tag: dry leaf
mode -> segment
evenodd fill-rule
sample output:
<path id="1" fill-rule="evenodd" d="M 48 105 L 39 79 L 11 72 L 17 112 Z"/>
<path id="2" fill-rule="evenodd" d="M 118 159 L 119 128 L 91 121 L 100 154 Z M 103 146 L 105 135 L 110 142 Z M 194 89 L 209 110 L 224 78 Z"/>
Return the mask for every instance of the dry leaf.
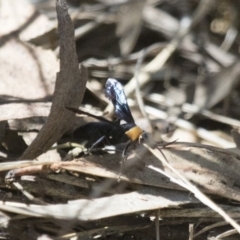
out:
<path id="1" fill-rule="evenodd" d="M 1 77 L 0 86 L 0 94 L 4 101 L 8 101 L 12 100 L 19 101 L 30 100 L 34 101 L 38 100 L 46 100 L 53 94 L 55 79 L 56 72 L 58 68 L 56 58 L 52 51 L 42 49 L 31 46 L 20 41 L 14 38 L 5 43 L 0 49 L 0 60 L 1 64 L 0 79 Z M 10 56 L 12 57 L 5 57 Z"/>
<path id="2" fill-rule="evenodd" d="M 38 103 L 12 103 L 0 105 L 0 113 L 1 111 L 0 121 L 21 119 L 35 117 L 45 117 L 49 115 L 50 107 L 51 107 L 51 103 L 40 102 Z"/>
<path id="3" fill-rule="evenodd" d="M 35 205 L 31 204 L 27 205 L 20 203 L 0 202 L 0 209 L 9 212 L 16 213 L 29 216 L 53 218 L 62 219 L 67 219 L 71 220 L 76 219 L 84 221 L 88 221 L 110 217 L 124 214 L 128 214 L 143 211 L 165 208 L 170 206 L 173 207 L 177 207 L 180 205 L 192 202 L 197 202 L 194 198 L 190 200 L 187 193 L 181 192 L 178 193 L 178 199 L 182 199 L 176 201 L 176 194 L 174 191 L 166 190 L 162 189 L 156 192 L 154 190 L 150 191 L 146 190 L 145 191 L 133 192 L 125 194 L 117 194 L 112 196 L 95 199 L 86 200 L 84 199 L 71 202 L 67 204 L 57 204 L 45 206 Z"/>
<path id="4" fill-rule="evenodd" d="M 229 151 L 214 147 L 205 145 L 185 143 L 175 143 L 162 150 L 169 163 L 190 181 L 198 187 L 204 192 L 213 194 L 239 201 L 240 201 L 239 177 L 240 165 L 239 156 Z M 173 183 L 166 177 L 145 167 L 150 165 L 164 169 L 167 173 L 172 174 L 167 168 L 161 164 L 159 160 L 149 153 L 142 155 L 141 152 L 143 150 L 138 149 L 136 157 L 130 157 L 124 165 L 125 169 L 123 172 L 122 180 L 128 181 L 145 185 L 174 189 L 184 190 L 183 188 Z M 118 179 L 120 170 L 120 166 L 121 156 L 104 155 L 104 157 L 90 156 L 82 160 L 62 163 L 61 166 L 55 166 L 65 169 L 108 178 L 113 178 Z"/>
<path id="5" fill-rule="evenodd" d="M 26 41 L 30 39 L 38 36 L 49 30 L 53 25 L 45 15 L 39 13 L 28 0 L 17 0 L 19 1 L 12 0 L 4 1 L 6 0 L 1 0 L 0 3 L 1 8 L 0 15 L 0 23 L 1 27 L 0 32 L 0 36 L 4 36 L 2 40 L 11 37 L 16 36 L 18 33 L 21 40 Z"/>

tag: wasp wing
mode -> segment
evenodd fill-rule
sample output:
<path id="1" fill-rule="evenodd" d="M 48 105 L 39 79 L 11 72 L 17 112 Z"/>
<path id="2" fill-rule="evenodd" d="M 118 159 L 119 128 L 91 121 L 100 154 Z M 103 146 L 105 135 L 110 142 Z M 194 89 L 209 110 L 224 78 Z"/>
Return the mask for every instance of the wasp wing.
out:
<path id="1" fill-rule="evenodd" d="M 114 106 L 115 110 L 115 114 L 118 119 L 126 121 L 128 123 L 135 123 L 133 118 L 129 107 L 127 101 L 124 91 L 122 86 L 117 80 L 109 78 L 106 83 L 105 88 L 105 94 L 108 99 L 111 100 Z"/>

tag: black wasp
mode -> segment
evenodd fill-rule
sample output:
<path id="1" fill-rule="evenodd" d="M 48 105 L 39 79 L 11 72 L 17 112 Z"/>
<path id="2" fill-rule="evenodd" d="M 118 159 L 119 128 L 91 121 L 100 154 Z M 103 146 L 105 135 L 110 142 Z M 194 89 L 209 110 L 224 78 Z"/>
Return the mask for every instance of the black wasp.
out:
<path id="1" fill-rule="evenodd" d="M 91 149 L 97 147 L 102 147 L 108 145 L 115 145 L 128 142 L 123 153 L 123 157 L 130 144 L 140 139 L 145 133 L 141 128 L 136 125 L 127 102 L 127 100 L 122 86 L 116 79 L 109 78 L 106 83 L 105 88 L 105 94 L 108 99 L 113 103 L 115 111 L 115 115 L 118 121 L 113 122 L 106 119 L 102 117 L 94 115 L 78 109 L 67 107 L 66 108 L 74 112 L 79 114 L 83 114 L 94 118 L 100 120 L 100 122 L 91 122 L 84 125 L 78 128 L 74 131 L 72 141 L 75 142 L 86 142 L 86 147 Z M 126 122 L 122 124 L 120 122 L 122 120 Z"/>

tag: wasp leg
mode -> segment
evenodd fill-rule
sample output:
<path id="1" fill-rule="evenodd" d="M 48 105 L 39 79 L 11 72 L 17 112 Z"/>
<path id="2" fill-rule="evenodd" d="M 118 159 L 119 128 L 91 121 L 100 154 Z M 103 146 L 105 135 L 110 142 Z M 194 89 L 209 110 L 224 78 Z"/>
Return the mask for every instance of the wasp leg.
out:
<path id="1" fill-rule="evenodd" d="M 106 136 L 103 136 L 94 143 L 92 145 L 87 151 L 86 153 L 88 154 L 91 150 L 104 140 Z"/>
<path id="2" fill-rule="evenodd" d="M 120 170 L 118 178 L 118 182 L 120 182 L 123 170 L 123 166 L 125 161 L 126 161 L 127 157 L 126 153 L 128 149 L 132 142 L 130 141 L 126 146 L 122 154 L 122 158 Z"/>

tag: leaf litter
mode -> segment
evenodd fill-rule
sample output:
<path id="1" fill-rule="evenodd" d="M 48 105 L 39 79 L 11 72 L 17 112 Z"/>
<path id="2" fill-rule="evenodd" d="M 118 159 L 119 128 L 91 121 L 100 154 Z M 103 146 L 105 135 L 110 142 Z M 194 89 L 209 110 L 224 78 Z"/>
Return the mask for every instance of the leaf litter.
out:
<path id="1" fill-rule="evenodd" d="M 202 0 L 197 2 L 139 1 L 99 1 L 88 3 L 73 1 L 57 0 L 56 5 L 50 0 L 45 5 L 35 0 L 35 6 L 24 0 L 13 3 L 5 1 L 0 14 L 0 22 L 5 24 L 0 33 L 1 82 L 0 87 L 1 133 L 0 164 L 2 197 L 0 202 L 2 230 L 2 237 L 13 239 L 61 238 L 68 239 L 86 239 L 97 237 L 104 239 L 128 239 L 132 237 L 140 239 L 196 239 L 235 237 L 240 233 L 238 204 L 240 200 L 238 131 L 239 125 L 239 63 L 237 51 L 238 42 L 236 37 L 238 13 L 234 10 L 239 4 L 220 0 L 219 7 L 215 1 Z M 128 150 L 120 183 L 119 179 L 122 145 L 118 146 L 115 153 L 107 154 L 94 150 L 88 155 L 83 154 L 84 143 L 77 143 L 81 148 L 77 155 L 71 154 L 72 160 L 66 160 L 67 151 L 72 145 L 67 145 L 66 151 L 58 147 L 84 121 L 64 107 L 83 107 L 89 111 L 101 111 L 111 120 L 113 108 L 104 96 L 102 87 L 108 77 L 117 78 L 123 85 L 137 124 L 153 131 L 148 144 L 137 144 Z M 141 111 L 149 120 L 142 118 L 137 104 L 141 105 Z M 85 122 L 96 121 L 85 116 Z M 85 92 L 87 80 L 89 86 Z"/>

